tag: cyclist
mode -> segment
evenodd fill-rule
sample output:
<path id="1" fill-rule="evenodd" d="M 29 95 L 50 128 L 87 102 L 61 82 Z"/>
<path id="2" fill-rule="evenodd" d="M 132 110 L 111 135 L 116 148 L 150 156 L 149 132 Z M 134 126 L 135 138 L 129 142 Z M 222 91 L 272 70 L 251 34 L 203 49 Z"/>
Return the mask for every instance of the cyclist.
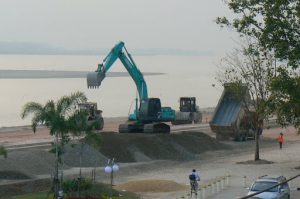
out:
<path id="1" fill-rule="evenodd" d="M 198 182 L 200 181 L 200 177 L 198 173 L 197 173 L 195 169 L 193 169 L 191 174 L 189 176 L 191 187 L 191 192 L 195 192 L 197 195 L 198 187 Z"/>

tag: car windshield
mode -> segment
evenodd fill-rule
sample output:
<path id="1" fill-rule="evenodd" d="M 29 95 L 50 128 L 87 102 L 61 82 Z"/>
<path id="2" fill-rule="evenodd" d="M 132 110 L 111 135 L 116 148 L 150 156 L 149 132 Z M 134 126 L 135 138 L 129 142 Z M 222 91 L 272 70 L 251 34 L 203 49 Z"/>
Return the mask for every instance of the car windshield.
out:
<path id="1" fill-rule="evenodd" d="M 263 181 L 265 182 L 255 182 L 251 189 L 251 191 L 261 191 L 273 186 L 279 184 L 275 182 L 267 182 Z M 278 188 L 278 186 L 273 188 L 269 190 L 267 191 L 269 192 L 277 192 Z"/>

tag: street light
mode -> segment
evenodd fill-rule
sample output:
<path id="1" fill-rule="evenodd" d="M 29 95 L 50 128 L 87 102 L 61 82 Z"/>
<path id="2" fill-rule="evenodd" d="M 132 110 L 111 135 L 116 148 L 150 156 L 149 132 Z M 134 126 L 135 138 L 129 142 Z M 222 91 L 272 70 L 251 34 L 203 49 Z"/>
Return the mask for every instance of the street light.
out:
<path id="1" fill-rule="evenodd" d="M 111 184 L 110 198 L 112 198 L 112 194 L 113 178 L 113 173 L 118 171 L 119 170 L 119 166 L 115 163 L 114 157 L 113 159 L 109 159 L 107 163 L 107 165 L 104 170 L 106 172 L 104 173 L 109 173 L 110 175 L 110 186 Z"/>

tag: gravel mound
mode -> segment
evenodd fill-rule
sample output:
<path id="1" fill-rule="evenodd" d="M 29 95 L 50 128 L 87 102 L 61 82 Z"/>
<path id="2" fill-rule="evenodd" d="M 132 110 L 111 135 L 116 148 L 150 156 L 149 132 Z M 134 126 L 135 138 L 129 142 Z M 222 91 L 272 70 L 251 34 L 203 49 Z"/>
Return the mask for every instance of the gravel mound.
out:
<path id="1" fill-rule="evenodd" d="M 122 184 L 116 186 L 116 189 L 129 191 L 132 192 L 171 192 L 176 191 L 185 190 L 187 187 L 184 185 L 179 184 L 173 181 L 165 180 L 141 180 L 139 181 L 132 181 Z"/>
<path id="2" fill-rule="evenodd" d="M 119 162 L 140 162 L 156 160 L 190 160 L 195 158 L 197 154 L 201 154 L 203 152 L 230 148 L 228 146 L 220 143 L 215 139 L 201 132 L 186 132 L 178 134 L 130 134 L 108 133 L 101 133 L 101 145 L 95 145 L 92 139 L 82 146 L 82 167 L 97 167 L 106 165 L 108 157 L 110 158 L 114 157 Z M 48 149 L 26 149 L 22 150 L 9 151 L 7 159 L 0 157 L 0 170 L 5 172 L 16 171 L 22 175 L 32 177 L 43 174 L 49 175 L 54 173 L 55 157 L 53 153 L 50 153 Z M 64 164 L 64 169 L 68 169 L 72 167 L 80 167 L 80 156 L 81 144 L 78 143 L 74 145 L 70 144 L 66 146 L 63 158 Z M 2 178 L 6 178 L 4 175 Z"/>
<path id="3" fill-rule="evenodd" d="M 118 162 L 134 162 L 156 160 L 190 160 L 196 157 L 194 155 L 200 154 L 206 151 L 211 151 L 215 150 L 228 149 L 229 147 L 219 142 L 215 139 L 203 133 L 199 132 L 184 132 L 179 134 L 129 134 L 107 133 L 102 133 L 102 141 L 100 151 L 104 156 L 109 157 L 115 157 Z"/>
<path id="4" fill-rule="evenodd" d="M 94 148 L 89 145 L 85 144 L 81 145 L 79 142 L 78 144 L 72 145 L 68 145 L 65 150 L 64 159 L 65 164 L 69 166 L 70 167 L 80 167 L 80 156 L 81 146 L 82 148 L 82 161 L 81 166 L 84 167 L 89 167 L 102 166 L 106 165 L 107 161 L 107 158 Z"/>
<path id="5" fill-rule="evenodd" d="M 30 177 L 20 172 L 16 171 L 0 171 L 0 180 L 17 180 L 30 179 Z"/>
<path id="6" fill-rule="evenodd" d="M 33 149 L 29 149 L 31 150 L 22 150 L 10 151 L 8 152 L 8 156 L 6 159 L 2 158 L 0 160 L 0 170 L 5 171 L 17 171 L 24 174 L 29 176 L 33 175 L 42 174 L 51 174 L 53 170 L 55 161 L 54 155 L 45 150 Z"/>
<path id="7" fill-rule="evenodd" d="M 50 175 L 54 173 L 55 155 L 48 150 L 42 149 L 28 149 L 22 150 L 9 151 L 7 159 L 0 157 L 0 171 L 6 173 L 15 172 L 27 176 L 41 175 L 44 174 Z M 88 167 L 103 166 L 107 163 L 107 158 L 98 151 L 89 145 L 83 145 L 82 162 L 82 167 Z M 66 146 L 65 153 L 63 157 L 64 163 L 64 169 L 68 169 L 72 167 L 80 167 L 80 144 L 76 144 L 73 148 L 71 145 Z M 4 179 L 6 175 L 0 173 L 0 179 Z"/>

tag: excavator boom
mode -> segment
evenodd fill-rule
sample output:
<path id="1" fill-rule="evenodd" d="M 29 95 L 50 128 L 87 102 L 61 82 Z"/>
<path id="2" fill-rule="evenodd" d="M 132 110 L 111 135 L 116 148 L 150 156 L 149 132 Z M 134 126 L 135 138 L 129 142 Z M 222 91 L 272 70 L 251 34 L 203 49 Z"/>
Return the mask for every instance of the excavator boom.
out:
<path id="1" fill-rule="evenodd" d="M 106 76 L 106 73 L 111 67 L 117 59 L 121 59 L 120 60 L 136 84 L 139 95 L 140 100 L 148 98 L 148 94 L 147 85 L 142 74 L 136 65 L 130 54 L 128 52 L 124 45 L 124 42 L 119 42 L 119 43 L 114 46 L 114 47 L 103 61 L 103 63 L 99 64 L 97 70 L 93 72 L 87 74 L 87 82 L 88 88 L 99 88 L 99 87 Z"/>

